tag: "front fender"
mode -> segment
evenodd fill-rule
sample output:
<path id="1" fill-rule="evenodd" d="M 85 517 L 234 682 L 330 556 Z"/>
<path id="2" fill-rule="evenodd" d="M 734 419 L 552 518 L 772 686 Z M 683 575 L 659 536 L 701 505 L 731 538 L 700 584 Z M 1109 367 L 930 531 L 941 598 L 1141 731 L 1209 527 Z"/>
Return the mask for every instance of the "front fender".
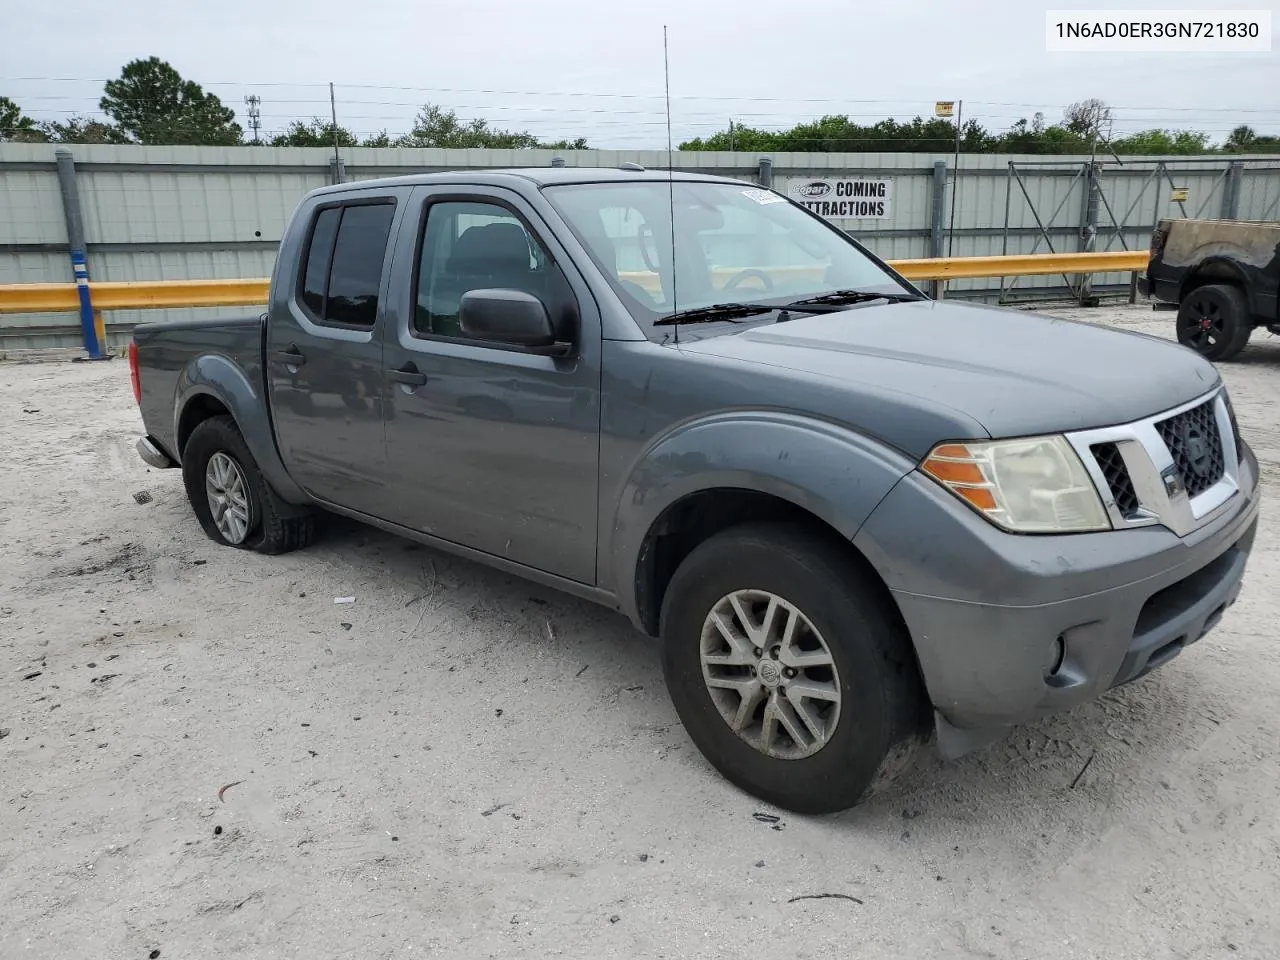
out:
<path id="1" fill-rule="evenodd" d="M 175 398 L 173 437 L 179 438 L 183 414 L 193 400 L 202 396 L 209 396 L 221 402 L 229 411 L 262 473 L 276 493 L 285 501 L 303 505 L 310 500 L 288 474 L 275 444 L 267 402 L 260 387 L 251 380 L 240 366 L 226 356 L 211 354 L 197 357 L 184 368 L 179 378 Z"/>
<path id="2" fill-rule="evenodd" d="M 651 528 L 668 508 L 687 496 L 716 488 L 743 489 L 778 497 L 812 513 L 850 540 L 882 499 L 915 464 L 907 457 L 875 440 L 836 425 L 793 415 L 763 411 L 726 413 L 682 424 L 649 445 L 638 458 L 621 488 L 614 510 L 610 548 L 602 554 L 609 564 L 602 572 L 608 575 L 622 612 L 637 623 L 640 618 L 635 579 L 643 545 Z"/>

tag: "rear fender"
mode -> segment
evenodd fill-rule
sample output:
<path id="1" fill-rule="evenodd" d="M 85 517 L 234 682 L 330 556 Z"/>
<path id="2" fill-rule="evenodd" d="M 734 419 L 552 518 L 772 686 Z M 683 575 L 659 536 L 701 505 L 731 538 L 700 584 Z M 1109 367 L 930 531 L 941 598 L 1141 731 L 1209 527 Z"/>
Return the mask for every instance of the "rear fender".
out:
<path id="1" fill-rule="evenodd" d="M 680 425 L 648 447 L 636 461 L 619 493 L 608 549 L 602 550 L 601 581 L 610 581 L 622 611 L 635 623 L 641 622 L 635 581 L 646 537 L 668 508 L 692 494 L 714 489 L 735 488 L 779 497 L 815 515 L 850 541 L 881 500 L 914 465 L 910 459 L 878 441 L 833 424 L 787 414 L 763 411 L 726 413 Z"/>
<path id="2" fill-rule="evenodd" d="M 260 386 L 250 380 L 241 367 L 225 356 L 211 354 L 195 358 L 184 369 L 178 381 L 174 413 L 174 438 L 181 437 L 179 429 L 184 411 L 192 401 L 201 396 L 209 396 L 219 401 L 228 409 L 261 471 L 276 493 L 287 502 L 306 505 L 310 499 L 290 477 L 275 444 L 267 402 Z"/>
<path id="3" fill-rule="evenodd" d="M 1264 320 L 1277 318 L 1275 282 L 1272 277 L 1280 278 L 1280 243 L 1275 240 L 1273 230 L 1269 248 L 1260 241 L 1248 247 L 1228 242 L 1209 243 L 1197 248 L 1185 264 L 1177 264 L 1166 254 L 1164 263 L 1175 266 L 1184 265 L 1187 271 L 1180 288 L 1180 302 L 1197 287 L 1212 283 L 1229 283 L 1240 287 L 1245 294 L 1251 316 Z"/>

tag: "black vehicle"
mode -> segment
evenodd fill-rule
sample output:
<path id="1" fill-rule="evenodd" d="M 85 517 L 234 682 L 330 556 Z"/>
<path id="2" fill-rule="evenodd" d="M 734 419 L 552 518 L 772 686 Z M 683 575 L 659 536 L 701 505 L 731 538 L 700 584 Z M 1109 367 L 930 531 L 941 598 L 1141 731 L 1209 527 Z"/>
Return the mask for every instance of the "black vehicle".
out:
<path id="1" fill-rule="evenodd" d="M 1258 222 L 1178 219 L 1160 221 L 1153 234 L 1144 286 L 1146 294 L 1159 302 L 1156 309 L 1176 309 L 1178 341 L 1213 361 L 1230 360 L 1245 347 L 1254 328 L 1261 327 L 1280 334 L 1280 222 Z"/>

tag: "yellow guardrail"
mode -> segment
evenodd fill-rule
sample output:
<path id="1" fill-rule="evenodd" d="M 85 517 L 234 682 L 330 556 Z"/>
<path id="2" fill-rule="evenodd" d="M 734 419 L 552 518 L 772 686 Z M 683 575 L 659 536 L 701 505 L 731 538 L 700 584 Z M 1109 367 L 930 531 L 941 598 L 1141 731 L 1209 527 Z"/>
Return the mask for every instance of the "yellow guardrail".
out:
<path id="1" fill-rule="evenodd" d="M 1149 256 L 1146 250 L 1096 253 L 1078 253 L 895 260 L 888 263 L 909 280 L 938 280 L 1030 275 L 1075 274 L 1142 271 L 1147 266 Z M 94 310 L 261 305 L 268 301 L 268 278 L 213 280 L 90 282 Z M 56 284 L 0 284 L 0 313 L 76 312 L 79 308 L 77 289 L 74 283 Z M 627 278 L 644 284 L 655 275 L 627 274 Z M 723 268 L 715 272 L 729 276 L 740 271 Z M 744 291 L 757 288 L 748 280 L 743 285 Z"/>
<path id="2" fill-rule="evenodd" d="M 268 278 L 254 279 L 158 281 L 90 282 L 94 310 L 139 309 L 181 307 L 208 307 L 263 304 L 267 302 Z M 0 284 L 0 313 L 23 313 L 79 311 L 79 302 L 76 284 Z"/>
<path id="3" fill-rule="evenodd" d="M 1106 273 L 1114 272 L 1129 273 L 1146 270 L 1149 260 L 1148 250 L 1095 253 L 1074 253 L 900 260 L 889 261 L 891 266 L 906 278 L 913 280 L 935 280 L 1032 275 Z"/>

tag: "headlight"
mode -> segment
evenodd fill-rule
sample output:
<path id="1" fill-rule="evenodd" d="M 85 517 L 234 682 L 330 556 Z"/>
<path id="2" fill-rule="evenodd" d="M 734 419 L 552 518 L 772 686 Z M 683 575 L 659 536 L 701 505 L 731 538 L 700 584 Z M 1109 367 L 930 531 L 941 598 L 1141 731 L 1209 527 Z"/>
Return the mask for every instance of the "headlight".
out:
<path id="1" fill-rule="evenodd" d="M 1074 533 L 1112 529 L 1100 497 L 1074 448 L 1060 435 L 1011 440 L 945 443 L 935 447 L 921 465 L 922 470 L 995 524 L 1007 530 L 1022 533 Z"/>

